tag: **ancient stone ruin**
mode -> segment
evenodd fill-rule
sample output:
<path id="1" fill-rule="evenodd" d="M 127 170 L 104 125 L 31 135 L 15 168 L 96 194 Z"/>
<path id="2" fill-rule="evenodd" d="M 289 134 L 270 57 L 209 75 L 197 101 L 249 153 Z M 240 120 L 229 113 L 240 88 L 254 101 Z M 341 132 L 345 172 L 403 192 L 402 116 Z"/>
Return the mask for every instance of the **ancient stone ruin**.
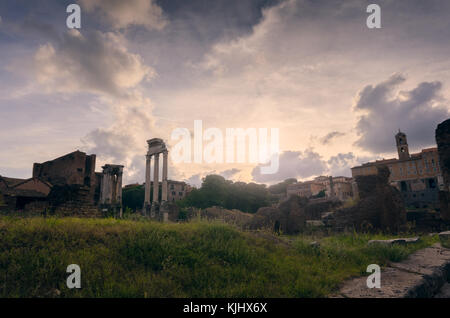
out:
<path id="1" fill-rule="evenodd" d="M 450 119 L 448 119 L 438 125 L 435 134 L 436 141 L 438 148 L 438 152 L 440 164 L 441 169 L 444 183 L 443 189 L 439 191 L 440 207 L 440 214 L 442 219 L 450 222 L 450 156 Z"/>
<path id="2" fill-rule="evenodd" d="M 163 140 L 159 138 L 154 138 L 147 141 L 148 145 L 148 151 L 146 157 L 146 165 L 145 194 L 143 210 L 145 215 L 162 220 L 167 221 L 168 217 L 168 213 L 163 211 L 162 207 L 167 204 L 168 184 L 167 180 L 168 170 L 168 150 Z M 162 185 L 161 198 L 159 198 L 159 157 L 161 153 L 163 154 Z M 151 188 L 152 183 L 150 179 L 151 175 L 151 166 L 152 156 L 153 158 L 153 201 L 150 200 Z"/>
<path id="3" fill-rule="evenodd" d="M 0 192 L 4 202 L 0 209 L 7 212 L 16 212 L 20 214 L 38 214 L 64 216 L 100 217 L 111 211 L 117 216 L 121 215 L 122 207 L 122 178 L 123 166 L 117 165 L 105 165 L 102 172 L 95 172 L 96 154 L 89 155 L 80 151 L 76 151 L 55 159 L 33 165 L 33 176 L 28 179 L 19 179 L 0 177 Z"/>
<path id="4" fill-rule="evenodd" d="M 273 230 L 273 231 L 278 233 L 293 234 L 297 233 L 304 229 L 306 225 L 306 207 L 309 199 L 295 195 L 291 195 L 286 199 L 281 202 L 275 207 L 263 207 L 258 210 L 253 217 L 245 226 L 247 228 L 252 230 L 263 229 Z"/>
<path id="5" fill-rule="evenodd" d="M 122 185 L 123 165 L 114 165 L 108 164 L 102 167 L 103 171 L 101 181 L 99 206 L 104 212 L 108 211 L 113 213 L 116 216 L 122 217 Z"/>
<path id="6" fill-rule="evenodd" d="M 356 180 L 359 196 L 359 200 L 354 206 L 338 209 L 326 222 L 336 230 L 351 229 L 373 231 L 381 230 L 388 232 L 399 232 L 406 223 L 406 212 L 403 200 L 400 191 L 394 187 L 390 186 L 388 182 L 390 172 L 386 166 L 379 166 L 377 175 L 357 176 Z"/>

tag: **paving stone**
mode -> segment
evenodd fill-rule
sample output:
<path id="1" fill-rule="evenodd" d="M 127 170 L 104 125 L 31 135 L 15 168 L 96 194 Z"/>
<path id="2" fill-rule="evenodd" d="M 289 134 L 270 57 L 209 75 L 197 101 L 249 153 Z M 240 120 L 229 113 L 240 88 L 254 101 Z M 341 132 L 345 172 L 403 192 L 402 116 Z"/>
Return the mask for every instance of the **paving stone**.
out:
<path id="1" fill-rule="evenodd" d="M 411 255 L 403 262 L 389 264 L 389 266 L 381 270 L 381 288 L 367 288 L 367 276 L 355 278 L 345 282 L 337 294 L 330 297 L 373 298 L 407 298 L 411 297 L 415 298 L 430 297 L 443 297 L 449 294 L 448 282 L 450 277 L 450 249 L 444 248 L 439 243 L 429 247 L 418 251 Z"/>
<path id="2" fill-rule="evenodd" d="M 400 298 L 407 297 L 410 291 L 411 287 L 420 284 L 423 280 L 423 275 L 403 271 L 395 268 L 388 267 L 381 270 L 381 288 L 367 288 L 367 276 L 356 278 L 346 282 L 339 292 L 345 297 L 354 298 Z"/>
<path id="3" fill-rule="evenodd" d="M 411 255 L 405 260 L 401 262 L 397 263 L 391 263 L 390 266 L 396 268 L 411 272 L 417 273 L 425 275 L 430 275 L 441 274 L 444 269 L 450 265 L 450 250 L 443 248 L 438 244 L 436 244 L 428 248 L 418 251 Z"/>

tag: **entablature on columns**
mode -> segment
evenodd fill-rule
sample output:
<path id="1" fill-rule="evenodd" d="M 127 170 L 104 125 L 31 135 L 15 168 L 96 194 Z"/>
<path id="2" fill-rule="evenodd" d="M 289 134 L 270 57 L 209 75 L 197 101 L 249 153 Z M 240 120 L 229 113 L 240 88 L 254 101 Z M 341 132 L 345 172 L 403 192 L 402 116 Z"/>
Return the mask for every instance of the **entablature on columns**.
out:
<path id="1" fill-rule="evenodd" d="M 104 174 L 111 175 L 115 175 L 119 176 L 123 174 L 123 170 L 124 166 L 123 165 L 119 165 L 107 164 L 103 166 L 102 165 L 103 173 Z"/>
<path id="2" fill-rule="evenodd" d="M 163 153 L 168 151 L 168 150 L 163 140 L 159 138 L 151 138 L 153 139 L 147 140 L 148 148 L 147 156 L 151 156 L 155 154 Z"/>

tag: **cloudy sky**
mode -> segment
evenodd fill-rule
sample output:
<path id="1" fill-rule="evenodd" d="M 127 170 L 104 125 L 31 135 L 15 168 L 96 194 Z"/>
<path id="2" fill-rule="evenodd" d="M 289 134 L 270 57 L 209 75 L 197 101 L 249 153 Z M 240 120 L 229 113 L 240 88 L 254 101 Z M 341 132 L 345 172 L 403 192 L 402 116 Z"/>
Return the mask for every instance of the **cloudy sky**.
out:
<path id="1" fill-rule="evenodd" d="M 217 128 L 225 133 L 225 128 L 278 128 L 280 136 L 280 166 L 277 173 L 263 175 L 255 163 L 170 163 L 169 178 L 198 184 L 205 174 L 217 173 L 234 180 L 274 183 L 289 177 L 305 180 L 322 174 L 351 175 L 350 167 L 373 159 L 396 157 L 394 134 L 400 129 L 406 133 L 412 153 L 433 145 L 436 124 L 450 117 L 450 0 L 393 0 L 376 2 L 381 8 L 381 29 L 369 29 L 366 25 L 368 1 L 354 0 L 337 1 L 305 0 L 107 0 L 49 1 L 1 0 L 0 8 L 0 175 L 29 178 L 33 162 L 42 162 L 78 149 L 97 154 L 97 171 L 103 163 L 125 164 L 127 183 L 144 181 L 146 139 L 162 137 L 172 148 L 177 141 L 170 138 L 174 128 L 186 128 L 193 133 L 194 120 L 202 120 L 204 129 Z M 68 30 L 66 7 L 73 2 L 81 6 L 81 29 Z"/>

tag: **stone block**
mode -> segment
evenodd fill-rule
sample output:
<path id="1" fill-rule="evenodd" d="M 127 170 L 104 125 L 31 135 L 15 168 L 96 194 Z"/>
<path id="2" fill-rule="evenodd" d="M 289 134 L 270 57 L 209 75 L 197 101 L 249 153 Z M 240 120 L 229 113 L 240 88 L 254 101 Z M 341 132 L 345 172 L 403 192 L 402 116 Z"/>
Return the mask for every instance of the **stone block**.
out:
<path id="1" fill-rule="evenodd" d="M 450 248 L 450 231 L 447 231 L 439 233 L 439 238 L 441 242 L 441 244 L 445 247 Z"/>

